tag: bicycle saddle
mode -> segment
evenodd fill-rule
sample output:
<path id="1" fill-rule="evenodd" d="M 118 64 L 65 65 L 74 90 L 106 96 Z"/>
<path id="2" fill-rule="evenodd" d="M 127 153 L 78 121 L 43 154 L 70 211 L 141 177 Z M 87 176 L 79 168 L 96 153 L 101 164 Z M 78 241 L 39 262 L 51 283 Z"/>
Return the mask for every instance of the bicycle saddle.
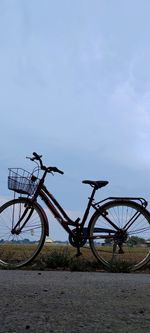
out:
<path id="1" fill-rule="evenodd" d="M 91 186 L 96 188 L 97 189 L 105 186 L 110 182 L 106 181 L 97 181 L 87 180 L 83 180 L 82 183 L 91 185 Z"/>

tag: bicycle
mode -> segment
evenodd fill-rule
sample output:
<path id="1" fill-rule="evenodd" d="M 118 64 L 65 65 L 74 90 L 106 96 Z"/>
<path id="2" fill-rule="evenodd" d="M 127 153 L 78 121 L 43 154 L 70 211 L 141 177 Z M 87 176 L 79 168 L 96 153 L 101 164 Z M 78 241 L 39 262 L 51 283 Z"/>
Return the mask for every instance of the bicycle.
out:
<path id="1" fill-rule="evenodd" d="M 34 152 L 32 157 L 27 157 L 32 161 L 36 162 L 37 165 L 31 173 L 19 168 L 15 169 L 9 169 L 8 184 L 8 188 L 16 193 L 20 194 L 20 197 L 12 199 L 4 204 L 0 207 L 0 265 L 9 268 L 19 268 L 29 263 L 36 257 L 43 247 L 46 238 L 49 234 L 49 225 L 46 213 L 41 205 L 37 201 L 39 196 L 55 218 L 69 235 L 69 243 L 77 249 L 77 256 L 82 255 L 80 250 L 85 244 L 90 249 L 98 261 L 102 263 L 107 269 L 111 269 L 112 265 L 122 262 L 126 263 L 132 271 L 139 269 L 149 261 L 150 257 L 150 248 L 147 246 L 146 241 L 150 234 L 150 213 L 146 210 L 147 203 L 145 199 L 141 198 L 115 197 L 109 197 L 96 203 L 94 197 L 97 190 L 107 185 L 109 181 L 103 181 L 83 180 L 83 184 L 87 184 L 92 187 L 92 191 L 84 213 L 82 219 L 78 217 L 75 221 L 71 219 L 56 199 L 48 190 L 44 184 L 45 179 L 48 173 L 56 173 L 63 174 L 63 171 L 55 167 L 46 167 L 42 161 L 42 156 Z M 93 208 L 94 212 L 86 226 L 86 224 L 91 208 Z M 39 179 L 39 172 L 43 173 Z"/>

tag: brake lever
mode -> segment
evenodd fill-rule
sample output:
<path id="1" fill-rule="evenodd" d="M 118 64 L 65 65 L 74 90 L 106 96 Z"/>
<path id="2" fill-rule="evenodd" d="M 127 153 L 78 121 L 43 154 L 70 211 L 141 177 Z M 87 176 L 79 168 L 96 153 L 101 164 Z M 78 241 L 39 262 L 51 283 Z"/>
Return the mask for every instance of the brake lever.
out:
<path id="1" fill-rule="evenodd" d="M 29 160 L 34 161 L 36 159 L 33 157 L 26 156 L 26 159 L 31 159 Z"/>
<path id="2" fill-rule="evenodd" d="M 48 172 L 53 174 L 55 172 L 62 174 L 64 174 L 64 172 L 60 170 L 56 167 L 49 167 L 48 170 Z"/>

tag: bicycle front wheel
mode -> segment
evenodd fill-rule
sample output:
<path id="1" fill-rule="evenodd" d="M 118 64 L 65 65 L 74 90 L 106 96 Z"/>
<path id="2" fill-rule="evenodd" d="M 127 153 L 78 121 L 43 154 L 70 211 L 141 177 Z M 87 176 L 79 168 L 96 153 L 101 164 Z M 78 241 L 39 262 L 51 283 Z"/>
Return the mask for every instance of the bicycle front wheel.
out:
<path id="1" fill-rule="evenodd" d="M 0 265 L 3 266 L 13 268 L 18 268 L 23 266 L 32 261 L 39 252 L 44 244 L 45 238 L 45 228 L 44 219 L 40 209 L 36 203 L 31 203 L 28 199 L 24 198 L 18 198 L 10 201 L 4 204 L 0 209 Z"/>
<path id="2" fill-rule="evenodd" d="M 150 237 L 150 216 L 147 210 L 135 202 L 127 200 L 115 200 L 107 203 L 102 206 L 99 211 L 95 213 L 91 219 L 89 226 L 89 240 L 92 251 L 96 258 L 101 262 L 109 269 L 115 269 L 133 270 L 133 271 L 138 269 L 145 265 L 150 260 L 150 248 L 147 241 Z"/>

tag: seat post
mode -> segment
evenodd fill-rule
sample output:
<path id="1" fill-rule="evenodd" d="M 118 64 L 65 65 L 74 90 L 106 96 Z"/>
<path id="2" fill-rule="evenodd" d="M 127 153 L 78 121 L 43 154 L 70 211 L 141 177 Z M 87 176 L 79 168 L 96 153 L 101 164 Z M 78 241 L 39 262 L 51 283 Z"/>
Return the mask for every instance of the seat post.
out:
<path id="1" fill-rule="evenodd" d="M 94 198 L 95 193 L 97 189 L 96 186 L 94 186 L 90 185 L 93 187 L 93 190 L 90 197 L 88 198 L 89 200 L 88 204 L 83 217 L 82 224 L 84 227 L 84 224 L 88 216 L 92 202 Z"/>
<path id="2" fill-rule="evenodd" d="M 94 198 L 95 193 L 97 189 L 97 187 L 96 186 L 92 186 L 93 188 L 93 190 L 90 197 L 89 196 L 89 200 L 90 206 Z"/>

